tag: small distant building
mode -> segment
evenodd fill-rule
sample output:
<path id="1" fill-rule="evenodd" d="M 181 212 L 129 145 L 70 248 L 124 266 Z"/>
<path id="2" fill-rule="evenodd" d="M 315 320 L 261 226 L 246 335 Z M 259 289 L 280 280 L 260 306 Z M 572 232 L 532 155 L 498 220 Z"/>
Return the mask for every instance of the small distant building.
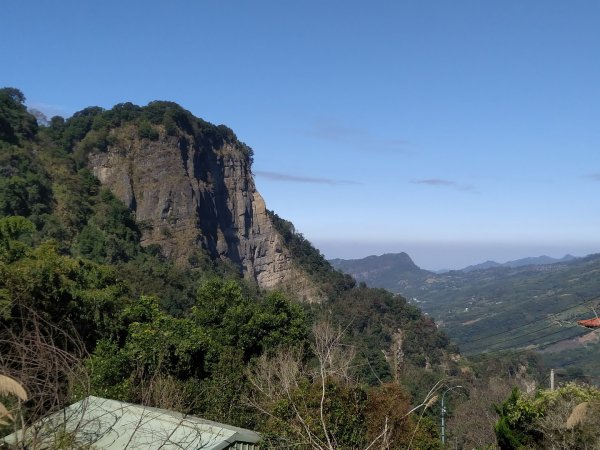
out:
<path id="1" fill-rule="evenodd" d="M 103 450 L 134 449 L 164 449 L 217 450 L 227 449 L 236 450 L 258 450 L 259 434 L 253 431 L 161 409 L 148 407 L 90 396 L 26 428 L 1 439 L 0 443 L 25 445 L 32 448 L 66 444 L 68 448 L 84 448 Z"/>

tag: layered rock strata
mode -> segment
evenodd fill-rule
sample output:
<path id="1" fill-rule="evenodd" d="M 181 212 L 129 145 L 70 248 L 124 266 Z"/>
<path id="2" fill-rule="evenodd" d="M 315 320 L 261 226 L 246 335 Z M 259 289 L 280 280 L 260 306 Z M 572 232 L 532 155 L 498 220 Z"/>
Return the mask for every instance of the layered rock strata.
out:
<path id="1" fill-rule="evenodd" d="M 289 254 L 284 247 L 281 236 L 276 232 L 267 214 L 264 200 L 256 189 L 251 172 L 247 148 L 235 139 L 222 140 L 214 146 L 214 141 L 201 142 L 192 135 L 181 133 L 176 136 L 167 136 L 162 129 L 157 140 L 140 139 L 134 127 L 112 130 L 114 144 L 102 152 L 93 152 L 88 156 L 89 165 L 98 179 L 131 208 L 143 230 L 142 245 L 159 244 L 165 256 L 181 264 L 190 263 L 199 247 L 205 250 L 214 258 L 227 259 L 237 266 L 244 276 L 254 280 L 262 287 L 268 288 L 292 283 L 304 277 L 293 265 Z"/>

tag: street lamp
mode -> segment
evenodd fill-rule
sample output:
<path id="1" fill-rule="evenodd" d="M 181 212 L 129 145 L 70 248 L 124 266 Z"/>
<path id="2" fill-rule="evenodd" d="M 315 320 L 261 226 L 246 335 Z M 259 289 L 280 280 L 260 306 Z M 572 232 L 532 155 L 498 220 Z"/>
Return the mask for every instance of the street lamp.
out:
<path id="1" fill-rule="evenodd" d="M 445 397 L 446 393 L 455 389 L 462 388 L 464 387 L 460 385 L 458 385 L 449 388 L 445 390 L 442 396 L 441 405 L 441 438 L 442 444 L 445 444 L 445 415 L 446 411 L 445 406 Z"/>

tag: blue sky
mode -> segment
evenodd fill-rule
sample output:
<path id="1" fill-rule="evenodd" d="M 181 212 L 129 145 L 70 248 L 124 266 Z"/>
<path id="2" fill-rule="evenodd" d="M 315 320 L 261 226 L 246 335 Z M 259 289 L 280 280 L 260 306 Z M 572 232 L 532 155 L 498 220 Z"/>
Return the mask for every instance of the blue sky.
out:
<path id="1" fill-rule="evenodd" d="M 3 24 L 0 28 L 0 85 L 20 88 L 31 106 L 63 117 L 92 104 L 107 107 L 127 100 L 143 105 L 154 99 L 174 100 L 208 122 L 228 124 L 255 152 L 254 171 L 257 185 L 270 208 L 289 220 L 328 257 L 355 258 L 387 252 L 407 251 L 420 266 L 430 269 L 457 268 L 488 259 L 501 261 L 543 254 L 554 256 L 600 252 L 600 210 L 597 203 L 600 186 L 600 2 L 539 0 L 371 1 L 194 0 L 60 1 L 5 0 L 2 5 Z"/>

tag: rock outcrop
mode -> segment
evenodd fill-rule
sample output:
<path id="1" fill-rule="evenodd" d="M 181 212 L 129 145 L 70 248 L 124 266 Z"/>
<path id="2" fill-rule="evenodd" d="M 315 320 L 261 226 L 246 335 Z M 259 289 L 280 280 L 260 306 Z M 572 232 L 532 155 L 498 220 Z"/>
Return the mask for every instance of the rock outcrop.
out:
<path id="1" fill-rule="evenodd" d="M 133 210 L 143 232 L 142 245 L 159 244 L 164 255 L 182 264 L 188 264 L 201 247 L 212 257 L 230 260 L 246 276 L 266 288 L 296 283 L 306 277 L 292 263 L 291 257 L 268 217 L 264 201 L 255 186 L 251 172 L 249 148 L 237 140 L 234 135 L 216 138 L 179 131 L 173 135 L 167 134 L 161 124 L 156 126 L 154 139 L 141 138 L 135 125 L 125 125 L 110 131 L 111 143 L 104 151 L 92 151 L 88 157 L 89 166 L 98 179 Z M 304 284 L 311 290 L 310 283 L 303 279 Z M 314 300 L 312 293 L 307 299 Z"/>

